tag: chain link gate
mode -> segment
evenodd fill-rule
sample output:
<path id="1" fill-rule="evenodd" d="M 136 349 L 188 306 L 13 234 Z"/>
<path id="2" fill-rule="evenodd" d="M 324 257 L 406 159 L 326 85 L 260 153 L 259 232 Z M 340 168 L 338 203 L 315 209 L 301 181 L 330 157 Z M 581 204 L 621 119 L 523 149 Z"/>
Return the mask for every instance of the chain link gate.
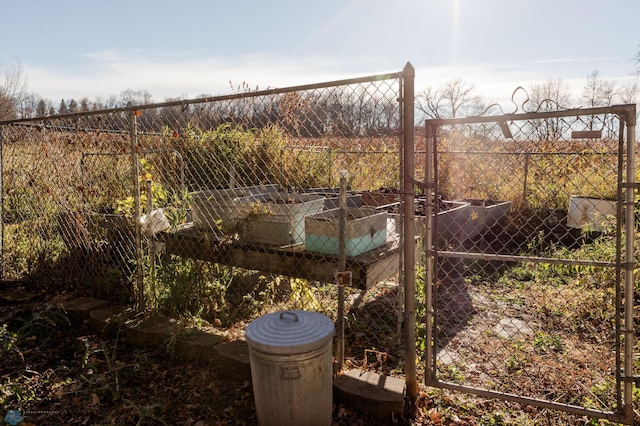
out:
<path id="1" fill-rule="evenodd" d="M 280 89 L 246 90 L 230 95 L 2 122 L 0 128 L 2 151 L 2 279 L 28 288 L 88 295 L 189 318 L 196 317 L 225 330 L 231 339 L 242 337 L 246 323 L 259 316 L 279 309 L 303 309 L 321 312 L 342 322 L 341 356 L 355 366 L 367 364 L 367 354 L 390 353 L 389 359 L 401 360 L 403 292 L 399 273 L 402 269 L 400 213 L 400 153 L 404 138 L 403 108 L 414 109 L 403 101 L 405 79 L 414 77 L 409 63 L 403 72 Z M 340 173 L 347 171 L 344 273 L 336 286 L 336 273 L 339 269 Z M 385 371 L 398 370 L 398 362 L 378 366 Z M 344 316 L 336 317 L 342 299 Z"/>
<path id="2" fill-rule="evenodd" d="M 419 314 L 423 316 L 425 379 L 427 385 L 521 403 L 581 416 L 606 419 L 631 424 L 633 420 L 632 392 L 638 366 L 637 336 L 634 325 L 640 313 L 634 302 L 639 297 L 633 271 L 638 267 L 637 230 L 634 224 L 638 170 L 635 163 L 635 104 L 614 107 L 526 113 L 458 119 L 426 120 L 426 187 L 433 188 L 433 195 L 417 202 L 418 233 L 425 240 L 424 267 L 419 274 L 424 285 Z"/>

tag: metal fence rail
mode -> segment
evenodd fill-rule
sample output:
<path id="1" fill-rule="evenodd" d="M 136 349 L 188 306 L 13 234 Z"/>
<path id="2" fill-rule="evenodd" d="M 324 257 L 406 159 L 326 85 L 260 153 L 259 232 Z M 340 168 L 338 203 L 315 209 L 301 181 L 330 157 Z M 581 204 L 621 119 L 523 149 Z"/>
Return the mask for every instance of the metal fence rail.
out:
<path id="1" fill-rule="evenodd" d="M 425 199 L 427 215 L 423 217 L 425 238 L 431 242 L 425 251 L 424 292 L 426 384 L 589 416 L 631 423 L 633 419 L 632 386 L 636 346 L 634 296 L 638 292 L 633 273 L 638 264 L 634 221 L 636 176 L 635 155 L 635 105 L 609 108 L 531 113 L 493 117 L 427 121 L 427 174 L 438 197 Z"/>
<path id="2" fill-rule="evenodd" d="M 355 365 L 363 362 L 365 350 L 383 350 L 401 357 L 402 293 L 399 289 L 400 253 L 399 202 L 400 146 L 403 141 L 402 105 L 403 72 L 356 79 L 198 99 L 0 123 L 2 151 L 2 278 L 53 291 L 75 291 L 177 315 L 198 316 L 229 331 L 231 336 L 241 334 L 247 321 L 267 312 L 282 309 L 318 310 L 336 320 L 338 299 L 335 273 L 339 266 L 337 242 L 340 170 L 348 172 L 346 270 L 352 273 L 344 288 L 343 347 Z"/>

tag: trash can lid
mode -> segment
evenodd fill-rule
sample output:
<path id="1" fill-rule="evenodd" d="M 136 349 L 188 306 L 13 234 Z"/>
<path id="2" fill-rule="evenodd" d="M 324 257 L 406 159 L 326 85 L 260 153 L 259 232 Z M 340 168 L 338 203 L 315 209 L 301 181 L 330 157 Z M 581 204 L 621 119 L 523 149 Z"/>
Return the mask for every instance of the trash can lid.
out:
<path id="1" fill-rule="evenodd" d="M 292 310 L 288 310 L 265 315 L 251 322 L 247 327 L 245 335 L 249 349 L 253 348 L 263 352 L 275 354 L 298 354 L 318 349 L 327 343 L 335 333 L 333 321 L 325 315 L 315 312 Z"/>

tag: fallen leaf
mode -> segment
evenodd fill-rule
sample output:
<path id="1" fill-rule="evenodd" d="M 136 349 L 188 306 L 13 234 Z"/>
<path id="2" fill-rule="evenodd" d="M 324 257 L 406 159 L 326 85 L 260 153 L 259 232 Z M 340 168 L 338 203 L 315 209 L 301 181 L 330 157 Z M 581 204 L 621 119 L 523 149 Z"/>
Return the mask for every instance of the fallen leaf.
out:
<path id="1" fill-rule="evenodd" d="M 91 395 L 91 406 L 98 406 L 100 403 L 100 399 L 98 395 L 94 393 L 92 394 Z"/>

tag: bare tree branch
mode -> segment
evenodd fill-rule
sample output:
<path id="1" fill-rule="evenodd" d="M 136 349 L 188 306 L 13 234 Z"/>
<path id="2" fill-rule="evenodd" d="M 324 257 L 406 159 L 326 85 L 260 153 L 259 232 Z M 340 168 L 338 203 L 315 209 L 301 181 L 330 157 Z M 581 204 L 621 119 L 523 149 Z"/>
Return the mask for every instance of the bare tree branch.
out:
<path id="1" fill-rule="evenodd" d="M 441 87 L 436 89 L 429 87 L 419 94 L 417 108 L 429 118 L 454 118 L 462 115 L 467 116 L 475 115 L 483 110 L 481 98 L 473 92 L 475 89 L 473 85 L 467 83 L 460 79 L 455 79 Z"/>
<path id="2" fill-rule="evenodd" d="M 19 60 L 15 61 L 3 67 L 0 71 L 0 119 L 9 119 L 16 118 L 19 111 L 19 107 L 26 95 L 27 82 L 23 74 L 23 68 Z"/>

